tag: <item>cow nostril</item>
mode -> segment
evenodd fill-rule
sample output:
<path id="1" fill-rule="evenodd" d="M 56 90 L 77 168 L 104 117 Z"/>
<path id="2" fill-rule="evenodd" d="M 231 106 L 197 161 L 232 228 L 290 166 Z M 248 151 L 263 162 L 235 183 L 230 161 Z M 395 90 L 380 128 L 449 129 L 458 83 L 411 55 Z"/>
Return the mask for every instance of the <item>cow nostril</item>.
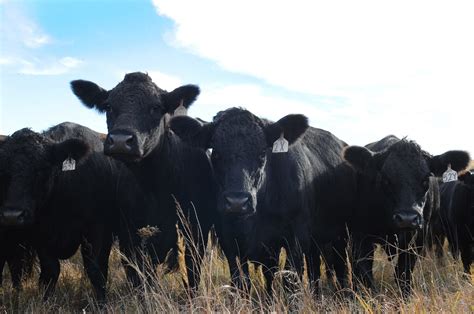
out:
<path id="1" fill-rule="evenodd" d="M 245 193 L 234 193 L 236 194 L 231 194 L 224 196 L 224 209 L 231 212 L 240 213 L 248 211 L 251 207 L 250 197 L 246 195 L 241 195 Z"/>
<path id="2" fill-rule="evenodd" d="M 125 142 L 127 146 L 132 146 L 134 142 L 134 137 L 130 135 L 129 138 L 127 138 Z"/>
<path id="3" fill-rule="evenodd" d="M 25 222 L 26 214 L 25 216 L 25 211 L 24 211 L 19 215 L 18 215 L 17 219 L 18 223 L 23 224 Z"/>

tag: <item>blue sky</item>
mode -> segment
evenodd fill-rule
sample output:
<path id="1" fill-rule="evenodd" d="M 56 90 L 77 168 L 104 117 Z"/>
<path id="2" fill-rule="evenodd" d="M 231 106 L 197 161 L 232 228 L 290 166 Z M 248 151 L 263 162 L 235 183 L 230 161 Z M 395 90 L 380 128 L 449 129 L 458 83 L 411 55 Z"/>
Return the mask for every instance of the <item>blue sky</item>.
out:
<path id="1" fill-rule="evenodd" d="M 1 27 L 0 74 L 0 134 L 9 134 L 22 127 L 29 127 L 39 131 L 63 121 L 71 121 L 83 124 L 99 131 L 105 131 L 105 117 L 84 108 L 70 91 L 69 82 L 75 79 L 88 79 L 106 88 L 114 87 L 126 72 L 147 71 L 158 86 L 170 90 L 182 84 L 192 83 L 200 85 L 202 93 L 189 114 L 209 120 L 218 111 L 231 106 L 244 106 L 256 114 L 275 120 L 289 113 L 305 113 L 313 126 L 329 130 L 350 144 L 363 145 L 389 134 L 408 137 L 415 140 L 432 153 L 440 153 L 449 149 L 466 149 L 474 153 L 472 118 L 474 114 L 474 81 L 473 7 L 469 1 L 453 1 L 448 4 L 434 1 L 298 1 L 212 1 L 112 0 L 86 1 L 66 0 L 22 1 L 0 0 Z"/>

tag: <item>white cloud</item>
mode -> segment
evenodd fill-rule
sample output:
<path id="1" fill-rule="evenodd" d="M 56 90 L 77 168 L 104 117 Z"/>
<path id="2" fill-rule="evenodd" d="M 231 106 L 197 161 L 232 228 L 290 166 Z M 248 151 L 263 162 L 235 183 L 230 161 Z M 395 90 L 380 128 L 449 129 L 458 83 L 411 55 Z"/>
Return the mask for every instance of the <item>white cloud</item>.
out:
<path id="1" fill-rule="evenodd" d="M 84 62 L 76 58 L 67 56 L 63 57 L 53 57 L 44 52 L 48 45 L 51 46 L 54 42 L 51 36 L 44 31 L 29 15 L 26 9 L 20 3 L 9 1 L 5 1 L 1 3 L 2 15 L 2 19 L 0 23 L 0 30 L 2 34 L 2 48 L 0 60 L 0 65 L 13 68 L 15 72 L 27 75 L 61 75 L 81 65 Z"/>
<path id="2" fill-rule="evenodd" d="M 70 70 L 77 67 L 84 62 L 75 58 L 69 57 L 65 57 L 58 60 L 50 61 L 49 63 L 45 64 L 42 62 L 36 60 L 32 62 L 32 61 L 23 60 L 19 61 L 20 67 L 18 72 L 22 74 L 31 75 L 60 75 L 66 73 Z"/>
<path id="3" fill-rule="evenodd" d="M 18 43 L 27 48 L 39 48 L 52 42 L 51 36 L 42 30 L 42 28 L 31 18 L 27 14 L 24 9 L 15 3 L 5 1 L 1 3 L 3 12 L 1 26 L 2 36 L 8 41 Z"/>
<path id="4" fill-rule="evenodd" d="M 415 139 L 430 151 L 437 152 L 452 148 L 468 148 L 474 155 L 474 145 L 471 138 L 472 128 L 468 123 L 461 122 L 466 116 L 473 117 L 474 87 L 474 43 L 471 39 L 474 26 L 472 1 L 365 1 L 217 1 L 153 0 L 158 13 L 176 22 L 171 44 L 216 62 L 226 70 L 254 76 L 274 85 L 290 90 L 316 96 L 342 97 L 345 105 L 332 108 L 322 102 L 307 105 L 311 108 L 316 108 L 332 122 L 330 130 L 351 143 L 364 144 L 390 133 Z M 316 115 L 314 121 L 320 120 Z"/>

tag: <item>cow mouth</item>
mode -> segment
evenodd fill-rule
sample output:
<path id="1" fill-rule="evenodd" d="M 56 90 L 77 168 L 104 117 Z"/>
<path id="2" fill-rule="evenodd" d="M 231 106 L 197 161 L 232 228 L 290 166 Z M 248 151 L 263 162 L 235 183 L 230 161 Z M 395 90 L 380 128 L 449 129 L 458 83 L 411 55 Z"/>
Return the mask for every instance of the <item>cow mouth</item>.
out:
<path id="1" fill-rule="evenodd" d="M 135 163 L 141 161 L 143 158 L 143 156 L 139 154 L 121 153 L 114 152 L 110 152 L 104 151 L 104 154 L 108 156 L 123 162 L 131 163 Z"/>
<path id="2" fill-rule="evenodd" d="M 0 224 L 2 227 L 13 228 L 19 228 L 28 226 L 33 223 L 33 217 L 28 210 L 12 208 L 3 208 L 0 212 Z"/>

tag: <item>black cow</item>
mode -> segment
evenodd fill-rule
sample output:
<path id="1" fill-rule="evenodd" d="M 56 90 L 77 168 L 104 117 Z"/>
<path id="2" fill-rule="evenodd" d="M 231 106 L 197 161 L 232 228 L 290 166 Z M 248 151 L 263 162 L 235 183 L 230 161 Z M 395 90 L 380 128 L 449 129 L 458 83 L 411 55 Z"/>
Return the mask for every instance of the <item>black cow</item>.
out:
<path id="1" fill-rule="evenodd" d="M 435 222 L 433 227 L 434 243 L 437 244 L 437 255 L 442 258 L 443 252 L 442 245 L 446 236 L 452 253 L 455 258 L 460 254 L 465 273 L 469 273 L 471 264 L 474 258 L 474 174 L 471 172 L 467 172 L 459 177 L 458 181 L 440 183 L 441 199 L 441 205 L 438 218 Z"/>
<path id="2" fill-rule="evenodd" d="M 433 175 L 441 175 L 446 169 L 449 163 L 455 171 L 463 170 L 469 162 L 470 158 L 468 153 L 461 151 L 450 151 L 438 156 L 432 156 L 423 150 L 415 142 L 404 139 L 399 139 L 393 136 L 389 136 L 379 141 L 370 144 L 365 147 L 351 146 L 344 150 L 344 159 L 354 168 L 354 174 L 348 178 L 355 183 L 352 189 L 347 189 L 345 198 L 349 198 L 353 204 L 350 208 L 352 213 L 347 223 L 353 243 L 354 272 L 357 278 L 369 287 L 373 287 L 373 277 L 372 272 L 373 256 L 376 242 L 382 244 L 392 258 L 398 254 L 398 261 L 396 267 L 396 279 L 404 296 L 408 296 L 411 292 L 411 274 L 423 244 L 425 232 L 433 209 L 437 204 L 437 183 Z M 415 245 L 409 245 L 413 241 Z"/>
<path id="3" fill-rule="evenodd" d="M 31 243 L 31 233 L 25 232 L 22 230 L 0 227 L 0 287 L 2 283 L 2 275 L 5 264 L 8 264 L 10 272 L 13 287 L 18 290 L 21 286 L 21 280 L 24 274 L 29 274 L 31 272 L 35 255 Z M 4 162 L 0 159 L 0 207 L 5 200 L 8 183 L 6 173 L 2 172 L 3 167 L 1 165 Z M 0 148 L 6 138 L 5 136 L 0 136 Z"/>
<path id="4" fill-rule="evenodd" d="M 205 151 L 184 144 L 168 127 L 169 116 L 177 109 L 188 108 L 199 94 L 199 87 L 192 85 L 181 86 L 169 93 L 155 85 L 146 73 L 128 73 L 116 87 L 108 91 L 89 81 L 79 80 L 71 82 L 73 93 L 88 107 L 107 114 L 108 135 L 104 145 L 105 154 L 124 162 L 133 173 L 138 182 L 139 189 L 145 196 L 146 202 L 142 205 L 138 205 L 131 211 L 125 214 L 127 225 L 122 227 L 119 237 L 121 248 L 127 257 L 136 259 L 141 268 L 140 254 L 135 254 L 137 249 L 143 246 L 143 242 L 136 230 L 147 226 L 156 227 L 159 231 L 147 239 L 144 247 L 151 257 L 153 265 L 167 261 L 169 268 L 176 267 L 178 249 L 177 244 L 178 234 L 175 226 L 178 222 L 181 230 L 187 229 L 178 214 L 176 201 L 181 205 L 185 219 L 190 221 L 190 229 L 187 238 L 192 238 L 197 246 L 187 245 L 185 252 L 189 287 L 194 288 L 198 285 L 199 265 L 192 260 L 203 253 L 209 231 L 215 215 L 214 187 L 210 165 Z M 141 282 L 134 267 L 127 267 L 127 275 L 133 284 L 137 285 Z M 140 200 L 142 196 L 129 193 L 130 198 Z"/>
<path id="5" fill-rule="evenodd" d="M 6 180 L 5 199 L 0 209 L 0 225 L 21 228 L 17 232 L 31 235 L 34 248 L 37 252 L 41 267 L 40 284 L 46 287 L 45 299 L 52 293 L 60 272 L 59 259 L 66 259 L 74 255 L 80 245 L 86 272 L 91 281 L 99 301 L 104 302 L 109 254 L 112 242 L 113 228 L 117 226 L 116 218 L 118 214 L 115 202 L 119 169 L 116 162 L 104 156 L 102 152 L 102 144 L 99 134 L 85 127 L 71 123 L 62 123 L 40 134 L 27 129 L 20 130 L 8 137 L 0 148 L 0 171 Z M 72 171 L 62 171 L 64 161 L 72 157 L 76 163 L 76 169 Z"/>
<path id="6" fill-rule="evenodd" d="M 212 148 L 211 159 L 218 187 L 218 207 L 222 221 L 218 233 L 219 239 L 228 261 L 233 281 L 239 288 L 248 284 L 248 269 L 247 260 L 257 261 L 262 264 L 267 283 L 267 289 L 270 290 L 281 247 L 285 247 L 290 262 L 301 276 L 303 269 L 303 253 L 307 258 L 311 281 L 315 280 L 319 269 L 319 252 L 312 240 L 312 224 L 317 195 L 314 195 L 314 186 L 324 172 L 342 162 L 341 152 L 346 144 L 327 131 L 310 127 L 306 117 L 302 115 L 287 115 L 275 123 L 262 119 L 243 109 L 231 108 L 217 114 L 211 123 L 204 124 L 188 117 L 176 117 L 171 120 L 171 128 L 184 140 L 203 149 Z M 290 143 L 287 152 L 273 153 L 272 147 L 281 135 Z M 238 258 L 242 261 L 245 282 L 240 282 Z M 278 150 L 281 143 L 277 142 Z"/>

